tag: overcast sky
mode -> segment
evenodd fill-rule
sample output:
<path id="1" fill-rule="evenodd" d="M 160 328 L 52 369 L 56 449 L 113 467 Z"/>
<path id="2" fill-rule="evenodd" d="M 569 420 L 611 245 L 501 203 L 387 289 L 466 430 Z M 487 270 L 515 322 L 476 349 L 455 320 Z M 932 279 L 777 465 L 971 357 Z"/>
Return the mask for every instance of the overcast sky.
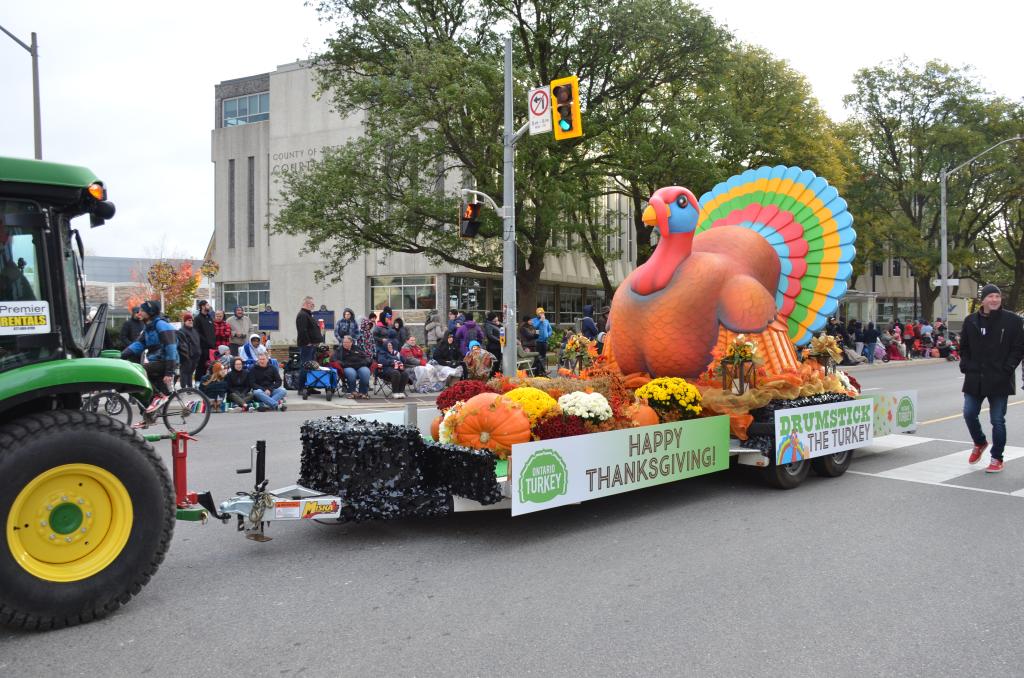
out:
<path id="1" fill-rule="evenodd" d="M 6 3 L 0 11 L 0 24 L 27 43 L 33 30 L 40 40 L 43 158 L 88 166 L 106 182 L 119 215 L 108 224 L 85 235 L 87 248 L 94 254 L 125 256 L 202 255 L 213 230 L 213 168 L 210 158 L 210 137 L 214 121 L 214 84 L 224 80 L 265 72 L 318 51 L 330 31 L 301 0 L 266 0 L 160 3 L 114 0 L 98 4 L 66 0 Z M 971 3 L 878 1 L 809 3 L 784 0 L 702 0 L 697 3 L 734 31 L 740 39 L 766 47 L 807 76 L 824 108 L 837 120 L 845 116 L 841 102 L 855 70 L 906 54 L 919 63 L 935 57 L 956 65 L 972 64 L 986 88 L 1014 100 L 1024 97 L 1024 70 L 1019 52 L 1020 27 L 1024 25 L 1024 4 L 979 0 Z M 28 53 L 0 32 L 0 154 L 32 158 L 31 63 Z"/>

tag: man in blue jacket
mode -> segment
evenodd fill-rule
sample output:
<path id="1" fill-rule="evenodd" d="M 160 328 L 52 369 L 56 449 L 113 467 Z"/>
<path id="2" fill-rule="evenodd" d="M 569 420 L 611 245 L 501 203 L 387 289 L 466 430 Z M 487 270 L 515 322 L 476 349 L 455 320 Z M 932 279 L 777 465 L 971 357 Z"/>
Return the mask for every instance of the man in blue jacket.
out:
<path id="1" fill-rule="evenodd" d="M 539 306 L 536 310 L 536 317 L 532 320 L 532 324 L 537 331 L 537 336 L 536 349 L 538 354 L 537 361 L 542 368 L 542 372 L 539 376 L 546 376 L 547 372 L 547 361 L 546 356 L 548 345 L 548 340 L 552 333 L 552 328 L 550 323 L 545 316 L 545 309 Z"/>
<path id="2" fill-rule="evenodd" d="M 122 357 L 127 359 L 133 356 L 141 357 L 145 351 L 148 361 L 143 366 L 154 389 L 154 397 L 146 412 L 155 411 L 167 400 L 179 361 L 176 330 L 161 314 L 160 302 L 156 300 L 144 301 L 140 306 L 139 315 L 145 326 L 140 336 L 122 352 Z"/>

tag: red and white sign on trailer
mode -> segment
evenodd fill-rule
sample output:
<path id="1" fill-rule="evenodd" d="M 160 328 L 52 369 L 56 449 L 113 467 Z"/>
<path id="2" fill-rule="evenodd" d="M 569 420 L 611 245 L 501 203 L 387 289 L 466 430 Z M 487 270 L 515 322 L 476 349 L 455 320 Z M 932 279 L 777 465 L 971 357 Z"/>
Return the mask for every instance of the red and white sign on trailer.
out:
<path id="1" fill-rule="evenodd" d="M 530 134 L 533 135 L 544 133 L 549 133 L 553 131 L 550 107 L 551 109 L 551 100 L 549 86 L 543 86 L 530 90 L 528 97 L 529 120 L 530 128 Z"/>

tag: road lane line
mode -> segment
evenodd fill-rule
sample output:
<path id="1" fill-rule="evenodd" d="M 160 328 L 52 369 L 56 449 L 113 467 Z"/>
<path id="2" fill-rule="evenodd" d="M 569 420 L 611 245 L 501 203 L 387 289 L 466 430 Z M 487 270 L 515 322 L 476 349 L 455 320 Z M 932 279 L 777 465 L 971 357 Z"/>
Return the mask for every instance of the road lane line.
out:
<path id="1" fill-rule="evenodd" d="M 900 480 L 920 484 L 986 493 L 1014 497 L 1024 497 L 1024 489 L 1013 492 L 1008 492 L 953 484 L 920 479 L 896 478 L 879 474 L 848 470 L 847 473 L 864 476 L 895 480 Z"/>
<path id="2" fill-rule="evenodd" d="M 958 418 L 962 418 L 963 415 L 962 412 L 955 414 L 918 423 L 918 426 L 927 425 Z M 1007 407 L 1024 403 L 1024 400 L 1016 400 L 1018 401 L 1009 402 Z M 988 412 L 990 408 L 986 407 L 979 411 L 981 412 Z"/>

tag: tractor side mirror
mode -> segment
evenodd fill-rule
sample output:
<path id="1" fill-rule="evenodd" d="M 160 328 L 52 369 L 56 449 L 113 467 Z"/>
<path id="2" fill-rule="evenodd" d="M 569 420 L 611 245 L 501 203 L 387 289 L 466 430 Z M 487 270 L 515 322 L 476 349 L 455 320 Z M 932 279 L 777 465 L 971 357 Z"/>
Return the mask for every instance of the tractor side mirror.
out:
<path id="1" fill-rule="evenodd" d="M 114 216 L 116 209 L 113 203 L 104 199 L 95 203 L 90 212 L 90 223 L 91 227 L 96 227 L 104 224 L 106 220 Z"/>

